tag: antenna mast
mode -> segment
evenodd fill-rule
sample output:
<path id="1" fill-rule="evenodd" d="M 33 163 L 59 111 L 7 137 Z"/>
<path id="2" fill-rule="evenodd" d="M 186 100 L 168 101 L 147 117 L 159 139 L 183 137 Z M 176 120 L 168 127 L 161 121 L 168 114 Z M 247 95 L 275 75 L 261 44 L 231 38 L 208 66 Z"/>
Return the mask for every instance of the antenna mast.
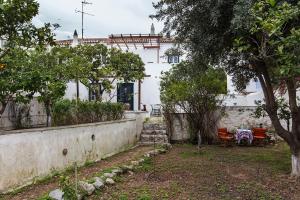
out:
<path id="1" fill-rule="evenodd" d="M 81 7 L 81 11 L 76 9 L 75 8 L 75 13 L 81 13 L 82 17 L 82 35 L 81 35 L 82 37 L 81 44 L 84 44 L 84 39 L 83 41 L 84 37 L 84 15 L 88 15 L 93 16 L 95 15 L 85 12 L 84 11 L 84 6 L 86 5 L 90 5 L 93 3 L 88 2 L 85 0 L 84 0 L 80 3 L 82 4 Z M 77 102 L 79 99 L 79 81 L 77 76 L 76 85 L 76 90 Z"/>
<path id="2" fill-rule="evenodd" d="M 88 13 L 84 11 L 84 6 L 86 5 L 90 5 L 93 3 L 88 2 L 85 0 L 84 0 L 80 3 L 82 4 L 81 7 L 81 11 L 76 9 L 75 12 L 77 13 L 81 13 L 82 19 L 82 42 L 83 44 L 84 32 L 84 15 L 88 15 L 93 16 L 95 15 Z"/>

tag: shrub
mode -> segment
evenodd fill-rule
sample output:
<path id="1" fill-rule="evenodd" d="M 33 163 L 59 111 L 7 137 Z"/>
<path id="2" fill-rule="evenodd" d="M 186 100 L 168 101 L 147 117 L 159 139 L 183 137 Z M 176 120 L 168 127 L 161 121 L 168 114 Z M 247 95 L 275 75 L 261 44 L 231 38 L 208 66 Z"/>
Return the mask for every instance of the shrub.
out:
<path id="1" fill-rule="evenodd" d="M 62 190 L 64 193 L 63 198 L 67 200 L 76 200 L 78 199 L 75 188 L 74 187 L 70 181 L 69 177 L 65 177 L 64 176 L 60 177 L 60 186 Z"/>
<path id="2" fill-rule="evenodd" d="M 74 101 L 66 100 L 60 100 L 54 104 L 52 110 L 53 124 L 54 126 L 67 125 L 75 124 L 76 122 L 76 120 L 74 120 L 74 117 L 76 117 L 74 109 Z"/>
<path id="3" fill-rule="evenodd" d="M 69 101 L 71 100 L 60 100 L 54 104 L 52 116 L 53 116 L 53 125 L 57 126 L 66 125 L 80 124 L 85 123 L 90 123 L 122 119 L 124 111 L 123 104 L 119 103 L 115 103 L 105 102 L 106 103 L 98 102 L 80 101 L 76 102 L 75 100 Z"/>

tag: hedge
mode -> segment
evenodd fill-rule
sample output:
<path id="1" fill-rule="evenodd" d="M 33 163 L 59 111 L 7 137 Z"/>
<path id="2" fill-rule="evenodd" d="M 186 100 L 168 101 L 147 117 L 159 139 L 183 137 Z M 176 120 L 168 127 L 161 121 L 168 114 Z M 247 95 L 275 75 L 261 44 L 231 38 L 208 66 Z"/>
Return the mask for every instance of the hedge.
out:
<path id="1" fill-rule="evenodd" d="M 80 101 L 76 102 L 75 100 L 68 100 L 64 99 L 57 102 L 53 105 L 52 113 L 53 121 L 52 121 L 54 126 L 70 125 L 77 124 L 90 123 L 108 121 L 115 120 L 119 120 L 123 118 L 124 108 L 123 104 L 119 103 L 102 102 L 88 101 Z"/>

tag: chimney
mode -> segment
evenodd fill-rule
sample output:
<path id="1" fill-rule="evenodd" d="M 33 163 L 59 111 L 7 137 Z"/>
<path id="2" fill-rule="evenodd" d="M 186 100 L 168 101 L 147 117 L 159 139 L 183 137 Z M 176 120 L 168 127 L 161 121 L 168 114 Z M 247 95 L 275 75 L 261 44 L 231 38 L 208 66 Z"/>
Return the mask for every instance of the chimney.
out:
<path id="1" fill-rule="evenodd" d="M 169 40 L 171 38 L 171 34 L 172 33 L 168 32 L 167 31 L 166 36 Z"/>
<path id="2" fill-rule="evenodd" d="M 73 38 L 72 47 L 74 47 L 78 45 L 79 43 L 78 38 L 78 34 L 76 28 L 73 35 Z"/>
<path id="3" fill-rule="evenodd" d="M 155 35 L 155 28 L 153 23 L 152 22 L 151 29 L 150 35 L 151 33 L 151 35 Z"/>

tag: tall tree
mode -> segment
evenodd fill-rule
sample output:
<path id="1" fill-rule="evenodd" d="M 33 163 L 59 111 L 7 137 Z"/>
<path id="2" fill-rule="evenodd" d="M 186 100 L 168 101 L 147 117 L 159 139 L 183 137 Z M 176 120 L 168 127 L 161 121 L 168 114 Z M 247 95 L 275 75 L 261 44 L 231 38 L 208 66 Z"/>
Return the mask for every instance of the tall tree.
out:
<path id="1" fill-rule="evenodd" d="M 37 45 L 41 46 L 47 44 L 53 44 L 53 35 L 51 32 L 51 24 L 46 24 L 42 27 L 37 27 L 32 24 L 32 18 L 36 16 L 38 13 L 39 4 L 34 0 L 0 0 L 0 41 L 3 45 L 0 45 L 0 62 L 1 66 L 0 73 L 0 78 L 1 82 L 0 87 L 0 115 L 2 115 L 5 110 L 7 103 L 13 99 L 23 99 L 33 96 L 19 91 L 23 89 L 28 90 L 22 86 L 22 80 L 20 83 L 17 79 L 19 71 L 22 71 L 22 66 L 20 62 L 24 61 L 20 56 L 24 57 L 23 49 L 30 48 Z"/>
<path id="2" fill-rule="evenodd" d="M 29 88 L 31 92 L 38 94 L 38 100 L 44 104 L 46 110 L 47 120 L 47 126 L 51 126 L 51 120 L 52 106 L 65 95 L 66 85 L 71 78 L 72 73 L 70 71 L 73 67 L 70 61 L 72 58 L 71 49 L 67 47 L 61 47 L 57 46 L 49 50 L 42 48 L 38 48 L 29 52 L 28 55 L 28 65 L 25 67 L 26 69 L 24 77 L 23 83 L 27 85 L 25 88 Z"/>
<path id="3" fill-rule="evenodd" d="M 226 94 L 226 75 L 222 69 L 215 69 L 211 67 L 194 67 L 194 63 L 186 62 L 181 62 L 180 64 L 176 65 L 169 71 L 163 74 L 161 84 L 161 99 L 164 105 L 164 111 L 167 120 L 172 120 L 172 116 L 166 116 L 168 115 L 179 112 L 183 110 L 187 115 L 192 140 L 198 141 L 198 147 L 204 143 L 210 143 L 215 139 L 216 133 L 216 125 L 220 115 L 216 113 L 222 110 L 222 104 L 223 100 L 220 96 L 220 94 Z M 203 71 L 202 68 L 209 68 Z"/>
<path id="4" fill-rule="evenodd" d="M 115 48 L 109 49 L 103 44 L 97 44 L 95 45 L 84 45 L 76 47 L 75 52 L 87 61 L 85 65 L 89 64 L 91 67 L 90 72 L 86 74 L 85 79 L 81 78 L 82 82 L 91 90 L 96 94 L 96 100 L 100 101 L 104 92 L 111 92 L 114 86 L 113 85 L 117 80 L 127 82 L 143 79 L 144 75 L 144 64 L 139 56 L 135 54 L 128 52 L 123 52 Z"/>
<path id="5" fill-rule="evenodd" d="M 277 133 L 289 144 L 292 155 L 292 175 L 300 176 L 300 107 L 297 101 L 297 89 L 299 89 L 300 64 L 299 59 L 300 23 L 300 3 L 296 0 L 213 0 L 215 1 L 203 0 L 199 1 L 181 0 L 162 0 L 154 6 L 158 9 L 156 17 L 159 19 L 166 19 L 166 29 L 175 30 L 180 39 L 188 44 L 188 48 L 196 59 L 205 59 L 212 64 L 222 64 L 226 69 L 229 74 L 233 76 L 233 80 L 238 90 L 243 90 L 248 82 L 253 78 L 259 79 L 262 86 L 265 99 L 265 109 L 269 116 L 274 126 Z M 291 112 L 292 122 L 292 127 L 291 131 L 286 130 L 281 124 L 275 95 L 278 85 L 284 85 L 287 89 L 289 108 Z"/>

